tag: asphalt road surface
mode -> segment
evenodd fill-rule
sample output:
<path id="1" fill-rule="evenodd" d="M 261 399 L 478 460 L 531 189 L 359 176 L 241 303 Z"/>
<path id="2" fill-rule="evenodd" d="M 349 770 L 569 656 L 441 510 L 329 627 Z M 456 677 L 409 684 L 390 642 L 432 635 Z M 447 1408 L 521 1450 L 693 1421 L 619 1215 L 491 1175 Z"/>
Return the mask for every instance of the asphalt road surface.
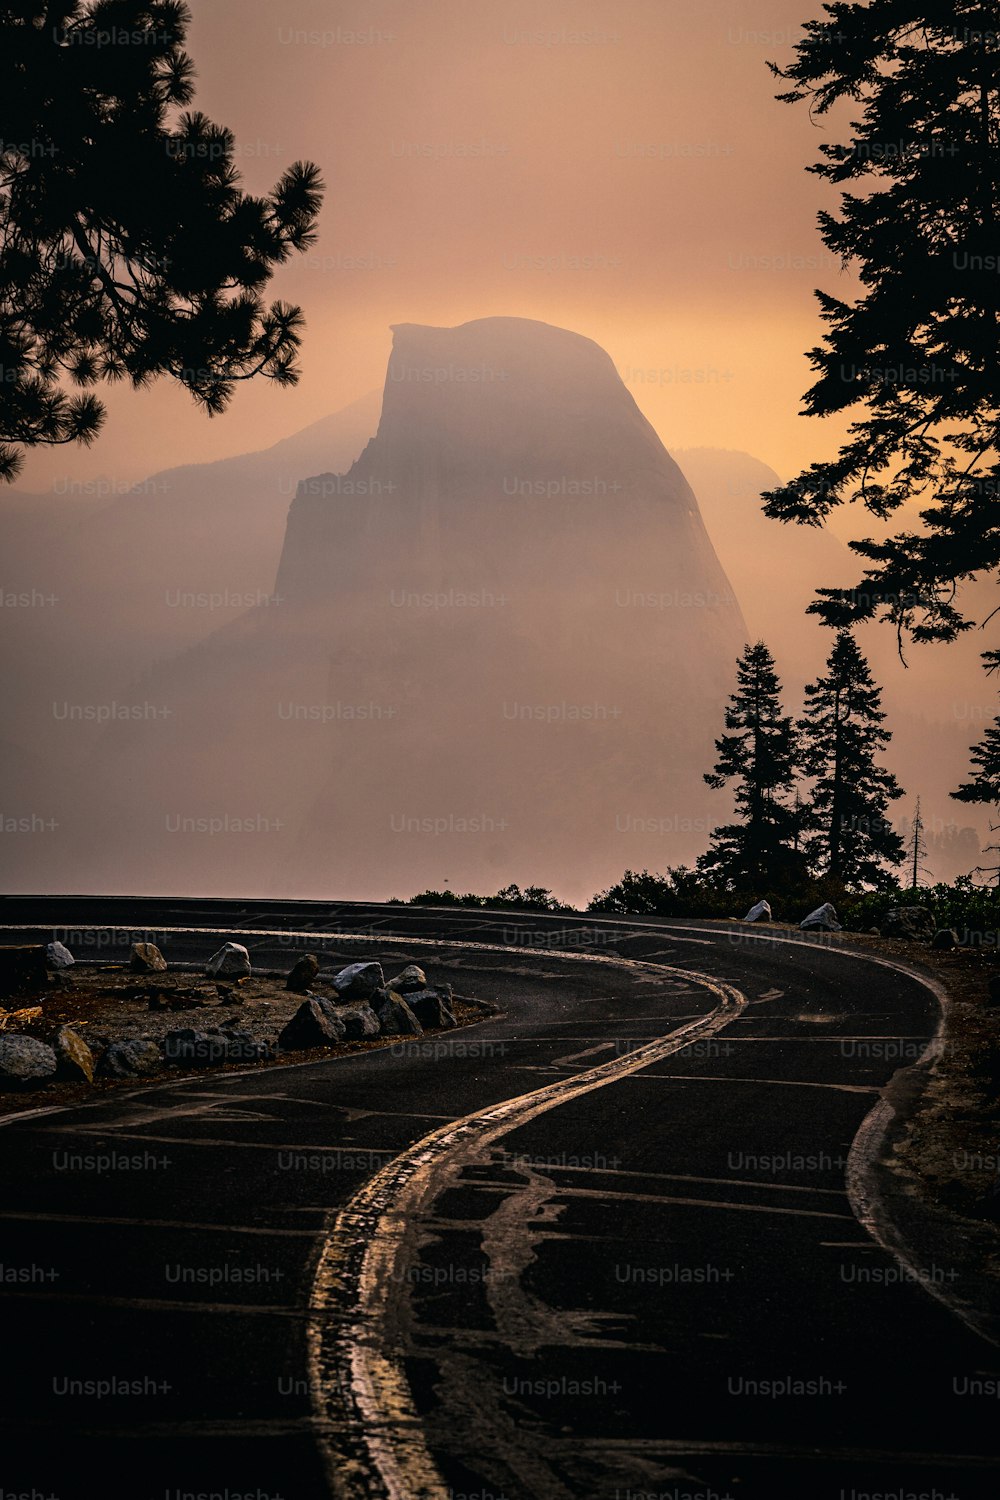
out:
<path id="1" fill-rule="evenodd" d="M 305 1500 L 392 1495 L 398 1500 L 732 1499 L 995 1500 L 1000 1351 L 974 1333 L 949 1305 L 950 1265 L 925 1266 L 923 1286 L 860 1223 L 847 1187 L 860 1132 L 894 1070 L 920 1055 L 939 1023 L 935 997 L 913 977 L 851 954 L 831 940 L 790 941 L 693 922 L 639 922 L 356 905 L 7 899 L 5 941 L 56 928 L 79 956 L 116 954 L 88 924 L 120 924 L 122 942 L 150 931 L 175 961 L 206 956 L 221 929 L 240 931 L 260 967 L 284 967 L 309 947 L 331 966 L 369 955 L 391 968 L 413 961 L 503 1010 L 471 1028 L 341 1060 L 179 1080 L 17 1118 L 0 1128 L 0 1281 L 3 1291 L 0 1497 Z"/>

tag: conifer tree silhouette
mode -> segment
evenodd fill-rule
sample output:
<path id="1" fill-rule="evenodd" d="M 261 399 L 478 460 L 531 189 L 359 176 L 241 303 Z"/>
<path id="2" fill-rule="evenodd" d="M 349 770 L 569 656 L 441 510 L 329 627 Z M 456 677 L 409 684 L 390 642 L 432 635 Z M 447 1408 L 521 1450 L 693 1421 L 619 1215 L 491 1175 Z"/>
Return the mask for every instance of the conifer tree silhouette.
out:
<path id="1" fill-rule="evenodd" d="M 849 886 L 888 884 L 886 865 L 898 865 L 905 856 L 904 844 L 885 816 L 890 803 L 904 795 L 894 776 L 875 759 L 891 740 L 891 733 L 882 727 L 887 715 L 881 710 L 881 692 L 874 681 L 868 663 L 849 631 L 839 632 L 826 664 L 826 673 L 805 688 L 806 710 L 798 726 L 804 747 L 803 770 L 815 780 L 810 799 L 811 832 L 806 845 L 812 865 L 820 873 Z"/>
<path id="2" fill-rule="evenodd" d="M 179 380 L 209 415 L 224 411 L 236 382 L 262 376 L 284 386 L 295 383 L 303 319 L 299 308 L 263 296 L 275 268 L 312 244 L 323 189 L 317 166 L 299 161 L 287 169 L 268 196 L 254 196 L 241 190 L 233 134 L 188 107 L 193 97 L 193 63 L 183 48 L 191 14 L 178 0 L 22 0 L 0 5 L 0 479 L 12 480 L 33 444 L 91 443 L 101 428 L 105 411 L 91 388 L 104 381 L 144 386 L 162 374 Z"/>
<path id="3" fill-rule="evenodd" d="M 856 267 L 864 290 L 855 302 L 817 291 L 828 332 L 809 357 L 819 376 L 805 398 L 805 414 L 824 416 L 859 410 L 840 453 L 763 496 L 770 516 L 817 526 L 842 503 L 858 498 L 880 523 L 919 499 L 924 530 L 907 520 L 897 535 L 857 539 L 849 545 L 869 565 L 854 589 L 821 588 L 810 609 L 837 628 L 871 617 L 893 622 L 901 651 L 905 640 L 952 639 L 971 624 L 959 608 L 956 583 L 1000 566 L 1000 213 L 1000 48 L 996 6 L 977 0 L 949 0 L 948 4 L 872 0 L 825 5 L 826 19 L 806 22 L 794 63 L 771 71 L 790 86 L 778 99 L 807 103 L 815 118 L 847 100 L 854 108 L 840 144 L 821 145 L 822 160 L 808 169 L 844 188 L 839 212 L 818 215 L 822 238 L 835 257 Z"/>
<path id="4" fill-rule="evenodd" d="M 784 886 L 804 872 L 805 856 L 795 847 L 800 819 L 792 800 L 798 769 L 798 748 L 793 720 L 782 708 L 780 684 L 773 657 L 763 641 L 747 646 L 737 665 L 737 688 L 725 710 L 725 733 L 715 742 L 719 757 L 713 772 L 703 776 L 707 784 L 717 790 L 733 782 L 738 822 L 714 829 L 709 850 L 697 861 L 700 872 L 725 879 L 735 887 L 774 888 Z"/>

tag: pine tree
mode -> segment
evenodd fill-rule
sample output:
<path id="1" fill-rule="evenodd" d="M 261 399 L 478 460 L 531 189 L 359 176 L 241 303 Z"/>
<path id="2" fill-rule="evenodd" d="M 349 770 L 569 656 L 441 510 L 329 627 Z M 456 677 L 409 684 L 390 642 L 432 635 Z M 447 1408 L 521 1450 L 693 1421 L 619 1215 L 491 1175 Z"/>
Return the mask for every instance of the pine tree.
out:
<path id="1" fill-rule="evenodd" d="M 719 757 L 713 772 L 705 775 L 706 784 L 718 790 L 734 782 L 736 810 L 743 821 L 714 829 L 709 851 L 698 860 L 698 867 L 703 873 L 721 876 L 737 889 L 780 889 L 789 885 L 805 869 L 805 858 L 795 850 L 798 817 L 792 802 L 797 774 L 797 741 L 792 717 L 784 713 L 781 702 L 781 686 L 771 653 L 763 642 L 747 646 L 737 665 L 737 688 L 725 711 L 725 734 L 715 742 Z"/>
<path id="2" fill-rule="evenodd" d="M 0 480 L 12 480 L 30 446 L 94 441 L 105 411 L 91 389 L 100 382 L 125 380 L 140 388 L 161 374 L 175 377 L 209 415 L 225 410 L 236 382 L 263 375 L 281 385 L 294 384 L 303 319 L 299 308 L 262 296 L 275 267 L 312 244 L 322 188 L 318 169 L 310 163 L 293 163 L 266 197 L 242 192 L 233 134 L 196 111 L 182 110 L 193 99 L 193 64 L 183 49 L 191 12 L 177 0 L 55 0 L 51 4 L 0 3 Z"/>
<path id="3" fill-rule="evenodd" d="M 982 740 L 970 749 L 972 777 L 951 794 L 955 799 L 966 803 L 983 804 L 1000 809 L 1000 715 L 987 730 Z M 988 674 L 997 671 L 1000 666 L 1000 651 L 982 653 Z M 979 867 L 976 873 L 993 875 L 1000 886 L 1000 865 L 992 867 Z M 998 832 L 1000 824 L 990 822 L 991 832 Z M 988 852 L 997 852 L 997 846 L 987 846 Z"/>
<path id="4" fill-rule="evenodd" d="M 1000 278 L 997 274 L 997 237 L 1000 218 L 1000 46 L 996 4 L 979 0 L 869 1 L 826 4 L 825 18 L 806 22 L 794 62 L 773 72 L 790 86 L 780 100 L 809 103 L 811 117 L 827 116 L 842 139 L 819 147 L 823 159 L 808 169 L 843 189 L 839 210 L 818 215 L 823 242 L 839 260 L 857 270 L 863 294 L 851 301 L 817 292 L 828 333 L 808 357 L 819 376 L 805 398 L 808 415 L 854 414 L 848 438 L 833 461 L 815 463 L 793 482 L 765 496 L 769 516 L 818 525 L 834 507 L 858 498 L 880 523 L 917 501 L 925 527 L 850 543 L 869 566 L 854 590 L 821 588 L 811 609 L 835 627 L 878 616 L 918 639 L 950 639 L 970 625 L 956 605 L 955 583 L 1000 566 Z"/>
<path id="5" fill-rule="evenodd" d="M 807 686 L 805 715 L 798 726 L 804 742 L 803 768 L 815 781 L 811 802 L 812 833 L 806 843 L 811 862 L 819 873 L 848 886 L 885 884 L 885 865 L 898 865 L 904 857 L 904 844 L 885 816 L 890 802 L 904 795 L 894 776 L 875 761 L 892 737 L 882 726 L 886 716 L 881 710 L 881 692 L 872 677 L 869 665 L 849 631 L 840 631 L 826 664 L 826 674 Z"/>

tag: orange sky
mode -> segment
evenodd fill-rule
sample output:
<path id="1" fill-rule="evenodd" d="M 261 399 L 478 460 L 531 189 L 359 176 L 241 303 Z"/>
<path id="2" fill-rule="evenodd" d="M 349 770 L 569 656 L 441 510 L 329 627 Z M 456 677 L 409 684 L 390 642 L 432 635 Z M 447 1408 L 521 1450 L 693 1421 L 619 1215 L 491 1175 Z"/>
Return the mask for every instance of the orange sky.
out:
<path id="1" fill-rule="evenodd" d="M 57 479 L 102 476 L 121 487 L 172 463 L 212 459 L 267 445 L 382 384 L 392 322 L 456 323 L 497 313 L 536 317 L 583 332 L 605 347 L 668 447 L 711 445 L 747 449 L 786 474 L 833 449 L 836 433 L 796 415 L 810 375 L 803 351 L 820 336 L 812 287 L 843 291 L 851 285 L 817 239 L 815 212 L 829 190 L 802 170 L 831 130 L 811 124 L 805 108 L 778 105 L 765 59 L 789 60 L 801 22 L 818 8 L 795 0 L 503 0 L 242 0 L 195 0 L 190 46 L 199 74 L 195 106 L 234 130 L 247 187 L 262 191 L 297 157 L 318 161 L 329 184 L 318 246 L 278 273 L 273 294 L 302 304 L 308 321 L 301 385 L 288 393 L 259 380 L 241 389 L 226 417 L 210 421 L 165 381 L 149 392 L 109 391 L 109 425 L 94 449 L 32 454 L 18 487 L 45 490 Z"/>

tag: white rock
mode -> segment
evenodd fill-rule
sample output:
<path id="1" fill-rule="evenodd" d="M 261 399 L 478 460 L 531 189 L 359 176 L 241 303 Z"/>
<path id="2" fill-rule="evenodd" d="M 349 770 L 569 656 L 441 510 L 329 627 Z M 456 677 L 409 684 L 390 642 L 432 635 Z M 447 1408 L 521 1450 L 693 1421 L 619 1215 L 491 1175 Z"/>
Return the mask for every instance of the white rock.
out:
<path id="1" fill-rule="evenodd" d="M 334 975 L 332 982 L 339 995 L 346 998 L 367 999 L 384 986 L 383 972 L 380 963 L 369 961 L 349 965 Z"/>
<path id="2" fill-rule="evenodd" d="M 842 930 L 834 907 L 829 903 L 825 903 L 800 921 L 800 929 L 806 930 L 811 929 L 831 931 L 838 931 Z"/>
<path id="3" fill-rule="evenodd" d="M 210 958 L 206 967 L 206 974 L 211 977 L 249 977 L 251 973 L 251 965 L 248 950 L 243 946 L 232 942 L 228 942 Z"/>
<path id="4" fill-rule="evenodd" d="M 74 965 L 76 961 L 71 953 L 61 941 L 55 941 L 48 944 L 46 950 L 47 962 L 49 966 L 58 970 L 65 969 Z"/>
<path id="5" fill-rule="evenodd" d="M 412 964 L 405 967 L 398 975 L 387 981 L 385 987 L 404 995 L 409 991 L 419 991 L 427 988 L 427 980 L 424 970 L 416 964 Z"/>
<path id="6" fill-rule="evenodd" d="M 754 905 L 743 919 L 746 922 L 753 922 L 763 920 L 772 920 L 772 914 L 770 906 L 766 900 L 762 900 Z"/>

